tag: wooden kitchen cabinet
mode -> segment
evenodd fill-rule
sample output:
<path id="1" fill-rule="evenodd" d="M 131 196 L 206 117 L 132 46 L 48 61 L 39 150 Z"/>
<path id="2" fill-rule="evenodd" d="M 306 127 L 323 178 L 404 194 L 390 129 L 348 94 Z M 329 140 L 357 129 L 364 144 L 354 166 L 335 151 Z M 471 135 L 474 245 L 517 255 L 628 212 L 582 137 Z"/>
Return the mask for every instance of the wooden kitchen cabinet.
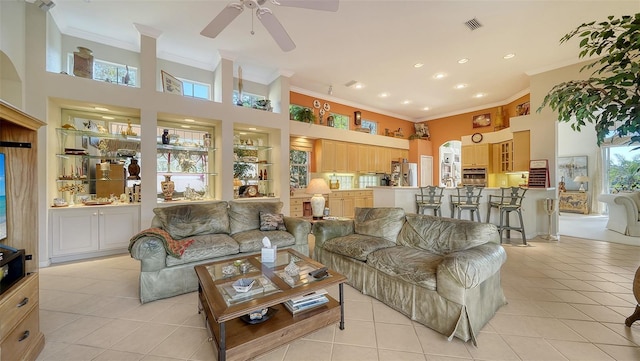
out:
<path id="1" fill-rule="evenodd" d="M 352 173 L 358 173 L 359 169 L 359 148 L 358 144 L 354 143 L 347 143 L 346 148 L 347 172 Z"/>
<path id="2" fill-rule="evenodd" d="M 346 217 L 353 218 L 355 214 L 354 209 L 355 209 L 356 191 L 334 191 L 329 195 L 328 200 L 329 207 L 331 216 L 340 217 Z"/>
<path id="3" fill-rule="evenodd" d="M 371 163 L 370 148 L 368 145 L 358 144 L 357 149 L 358 147 L 358 173 L 365 173 L 370 172 L 371 167 L 370 164 Z"/>
<path id="4" fill-rule="evenodd" d="M 490 163 L 491 157 L 490 144 L 478 144 L 472 145 L 462 146 L 461 153 L 462 158 L 461 161 L 463 167 L 484 167 L 488 168 Z"/>
<path id="5" fill-rule="evenodd" d="M 525 131 L 513 132 L 513 144 L 512 142 L 513 152 L 512 156 L 513 161 L 512 170 L 515 171 L 529 171 L 530 151 L 530 131 Z"/>

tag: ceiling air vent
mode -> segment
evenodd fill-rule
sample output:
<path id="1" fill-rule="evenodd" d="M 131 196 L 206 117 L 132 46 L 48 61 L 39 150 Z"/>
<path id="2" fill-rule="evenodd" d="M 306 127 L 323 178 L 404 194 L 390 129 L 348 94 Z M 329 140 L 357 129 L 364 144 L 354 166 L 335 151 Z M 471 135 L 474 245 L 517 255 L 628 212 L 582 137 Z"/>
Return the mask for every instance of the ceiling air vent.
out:
<path id="1" fill-rule="evenodd" d="M 475 30 L 483 26 L 482 25 L 476 18 L 473 18 L 473 19 L 466 21 L 465 24 L 471 31 Z"/>

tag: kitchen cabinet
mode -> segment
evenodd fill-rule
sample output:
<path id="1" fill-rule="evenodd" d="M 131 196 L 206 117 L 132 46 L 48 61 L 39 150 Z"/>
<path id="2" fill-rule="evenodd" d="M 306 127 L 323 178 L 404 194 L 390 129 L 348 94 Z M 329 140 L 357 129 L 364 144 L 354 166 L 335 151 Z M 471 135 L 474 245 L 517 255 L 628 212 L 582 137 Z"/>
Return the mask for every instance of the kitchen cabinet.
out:
<path id="1" fill-rule="evenodd" d="M 525 131 L 513 132 L 513 171 L 529 171 L 530 151 L 530 131 Z"/>
<path id="2" fill-rule="evenodd" d="M 66 261 L 94 257 L 102 255 L 126 252 L 129 245 L 129 239 L 140 231 L 140 207 L 135 205 L 110 206 L 82 206 L 70 208 L 51 209 L 52 239 L 51 256 L 52 261 Z"/>
<path id="3" fill-rule="evenodd" d="M 311 216 L 312 214 L 311 206 L 310 201 L 310 197 L 299 197 L 301 198 L 296 197 L 290 199 L 290 217 L 296 217 Z"/>
<path id="4" fill-rule="evenodd" d="M 335 167 L 334 171 L 344 173 L 348 171 L 348 166 L 347 145 L 348 143 L 336 141 L 335 144 L 335 151 L 334 155 L 335 159 Z"/>
<path id="5" fill-rule="evenodd" d="M 355 197 L 356 193 L 353 191 L 334 191 L 329 195 L 328 200 L 328 204 L 330 211 L 330 216 L 341 217 L 346 217 L 353 218 L 355 213 L 354 214 L 355 202 Z"/>
<path id="6" fill-rule="evenodd" d="M 461 161 L 463 167 L 483 167 L 488 168 L 490 163 L 491 157 L 490 144 L 486 143 L 487 144 L 478 144 L 472 145 L 462 146 L 461 153 L 462 158 Z"/>
<path id="7" fill-rule="evenodd" d="M 391 163 L 389 153 L 390 148 L 380 147 L 374 147 L 375 161 L 375 167 L 374 172 L 379 173 L 390 173 Z"/>
<path id="8" fill-rule="evenodd" d="M 366 145 L 360 144 L 358 146 L 358 173 L 368 173 L 372 171 L 372 165 L 373 161 L 370 152 L 370 146 Z"/>
<path id="9" fill-rule="evenodd" d="M 354 143 L 347 143 L 346 149 L 347 155 L 346 153 L 347 163 L 347 172 L 352 173 L 359 173 L 359 148 L 358 144 Z"/>
<path id="10" fill-rule="evenodd" d="M 373 207 L 373 191 L 371 190 L 367 190 L 363 191 L 356 191 L 355 193 L 355 197 L 354 204 L 356 208 L 364 208 Z"/>

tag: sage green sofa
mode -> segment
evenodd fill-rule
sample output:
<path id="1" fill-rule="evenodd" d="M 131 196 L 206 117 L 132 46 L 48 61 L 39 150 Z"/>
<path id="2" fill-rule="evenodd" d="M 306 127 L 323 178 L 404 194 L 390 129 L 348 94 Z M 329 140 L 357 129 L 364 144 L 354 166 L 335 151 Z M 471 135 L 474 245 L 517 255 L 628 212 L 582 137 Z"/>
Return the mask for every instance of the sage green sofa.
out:
<path id="1" fill-rule="evenodd" d="M 170 254 L 162 237 L 151 235 L 134 237 L 129 248 L 131 256 L 141 262 L 141 270 L 139 280 L 140 299 L 142 303 L 196 291 L 198 287 L 194 266 L 221 260 L 238 258 L 261 251 L 263 237 L 268 237 L 273 245 L 277 245 L 279 249 L 292 248 L 306 255 L 309 254 L 308 239 L 311 229 L 310 222 L 297 218 L 283 216 L 283 223 L 287 230 L 261 230 L 260 213 L 281 215 L 283 202 L 243 201 L 197 203 L 153 209 L 155 214 L 150 228 L 159 228 L 167 232 L 174 239 L 193 240 L 179 257 Z"/>
<path id="2" fill-rule="evenodd" d="M 414 320 L 445 335 L 451 340 L 454 336 L 466 341 L 471 340 L 476 346 L 476 335 L 506 301 L 500 282 L 500 270 L 506 259 L 506 253 L 501 245 L 497 227 L 492 224 L 415 214 L 405 214 L 402 208 L 356 208 L 355 220 L 328 220 L 315 223 L 313 227 L 315 242 L 313 257 L 330 268 L 346 276 L 349 284 L 364 294 L 372 296 Z"/>

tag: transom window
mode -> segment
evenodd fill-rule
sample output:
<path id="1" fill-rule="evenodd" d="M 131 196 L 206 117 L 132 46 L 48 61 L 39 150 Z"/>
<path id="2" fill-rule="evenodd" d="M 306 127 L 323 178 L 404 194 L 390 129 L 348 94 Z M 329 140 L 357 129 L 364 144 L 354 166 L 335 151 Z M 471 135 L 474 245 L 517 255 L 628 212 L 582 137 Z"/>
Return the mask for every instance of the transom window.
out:
<path id="1" fill-rule="evenodd" d="M 309 173 L 309 166 L 310 152 L 306 151 L 294 150 L 290 150 L 290 185 L 295 188 L 306 188 L 308 183 Z"/>
<path id="2" fill-rule="evenodd" d="M 370 134 L 377 134 L 377 127 L 378 123 L 373 121 L 363 119 L 361 123 L 361 127 L 370 129 Z"/>
<path id="3" fill-rule="evenodd" d="M 346 115 L 337 114 L 335 113 L 330 114 L 333 116 L 334 120 L 334 128 L 343 129 L 349 130 L 349 125 L 350 117 Z"/>
<path id="4" fill-rule="evenodd" d="M 210 100 L 211 98 L 211 86 L 208 84 L 186 79 L 177 78 L 182 81 L 183 89 L 183 96 L 185 96 L 203 99 Z"/>
<path id="5" fill-rule="evenodd" d="M 267 98 L 264 96 L 248 93 L 243 91 L 242 95 L 242 99 L 241 106 L 253 108 L 253 107 L 258 105 L 255 103 L 259 100 L 264 100 Z M 237 105 L 241 105 L 239 103 L 239 98 L 240 96 L 238 91 L 234 89 L 233 94 L 233 104 Z"/>

